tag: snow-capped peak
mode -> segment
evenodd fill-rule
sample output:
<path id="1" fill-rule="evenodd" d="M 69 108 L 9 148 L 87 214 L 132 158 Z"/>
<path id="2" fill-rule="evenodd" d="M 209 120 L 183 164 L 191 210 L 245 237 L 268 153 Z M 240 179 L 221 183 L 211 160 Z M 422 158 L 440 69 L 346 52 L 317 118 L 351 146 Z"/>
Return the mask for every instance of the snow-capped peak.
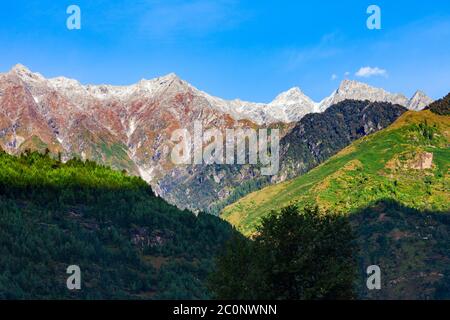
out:
<path id="1" fill-rule="evenodd" d="M 270 104 L 272 105 L 289 104 L 296 103 L 299 101 L 304 100 L 308 100 L 313 103 L 313 101 L 302 92 L 299 87 L 293 87 L 287 91 L 283 92 L 276 97 Z"/>
<path id="2" fill-rule="evenodd" d="M 400 94 L 395 94 L 385 91 L 384 89 L 373 87 L 367 84 L 352 80 L 346 80 L 348 79 L 342 81 L 339 87 L 330 97 L 325 99 L 320 103 L 319 108 L 322 111 L 326 110 L 329 106 L 348 99 L 357 100 L 368 100 L 374 102 L 388 102 L 394 104 L 398 104 L 406 107 L 408 105 L 409 101 L 404 95 Z"/>
<path id="3" fill-rule="evenodd" d="M 51 84 L 57 89 L 64 89 L 76 87 L 80 87 L 82 86 L 80 82 L 74 79 L 71 79 L 63 77 L 56 77 L 48 80 L 50 84 Z"/>
<path id="4" fill-rule="evenodd" d="M 305 115 L 314 111 L 315 113 L 316 103 L 307 96 L 297 87 L 293 87 L 287 91 L 280 94 L 267 106 L 270 113 L 276 118 L 285 122 L 293 122 L 298 121 Z"/>
<path id="5" fill-rule="evenodd" d="M 410 100 L 407 107 L 411 110 L 416 111 L 420 111 L 433 102 L 433 99 L 432 99 L 426 95 L 423 91 L 419 90 L 413 95 L 413 96 Z"/>
<path id="6" fill-rule="evenodd" d="M 349 98 L 354 97 L 358 97 L 366 95 L 368 96 L 371 95 L 371 98 L 375 98 L 378 96 L 382 96 L 391 95 L 390 93 L 385 91 L 384 89 L 378 88 L 373 87 L 365 83 L 353 80 L 345 79 L 341 83 L 337 91 L 337 95 L 342 96 L 348 96 Z"/>
<path id="7" fill-rule="evenodd" d="M 40 74 L 31 72 L 28 68 L 21 64 L 17 64 L 11 69 L 10 73 L 12 73 L 16 75 L 20 78 L 25 81 L 41 81 L 46 79 Z"/>
<path id="8" fill-rule="evenodd" d="M 371 87 L 365 83 L 360 82 L 355 80 L 345 79 L 343 81 L 342 80 L 338 89 L 338 92 L 346 92 L 351 91 L 357 89 L 363 89 L 369 87 Z"/>
<path id="9" fill-rule="evenodd" d="M 158 78 L 158 79 L 163 80 L 175 80 L 180 79 L 177 74 L 172 72 L 173 73 L 170 73 L 164 76 Z"/>
<path id="10" fill-rule="evenodd" d="M 12 71 L 18 73 L 32 73 L 27 67 L 19 63 L 15 65 L 14 65 L 11 70 Z"/>

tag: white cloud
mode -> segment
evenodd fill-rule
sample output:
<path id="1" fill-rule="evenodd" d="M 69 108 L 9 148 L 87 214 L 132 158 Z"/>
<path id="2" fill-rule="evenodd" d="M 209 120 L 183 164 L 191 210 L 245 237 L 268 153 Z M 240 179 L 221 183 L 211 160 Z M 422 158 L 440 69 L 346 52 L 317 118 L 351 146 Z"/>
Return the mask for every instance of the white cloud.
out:
<path id="1" fill-rule="evenodd" d="M 387 71 L 384 69 L 383 69 L 376 67 L 372 67 L 366 66 L 368 67 L 363 67 L 358 70 L 355 74 L 357 77 L 361 77 L 368 78 L 374 76 L 382 76 L 387 77 Z"/>
<path id="2" fill-rule="evenodd" d="M 350 71 L 349 73 L 348 71 L 344 73 L 344 77 L 349 77 L 350 75 Z"/>
<path id="3" fill-rule="evenodd" d="M 339 77 L 335 74 L 332 74 L 331 79 L 331 80 L 335 80 Z"/>

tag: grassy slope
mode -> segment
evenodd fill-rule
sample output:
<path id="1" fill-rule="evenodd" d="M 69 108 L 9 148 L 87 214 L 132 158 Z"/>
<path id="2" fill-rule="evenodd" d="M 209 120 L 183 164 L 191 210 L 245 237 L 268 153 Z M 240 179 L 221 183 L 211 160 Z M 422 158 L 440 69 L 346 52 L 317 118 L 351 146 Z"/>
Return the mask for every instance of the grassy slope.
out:
<path id="1" fill-rule="evenodd" d="M 270 212 L 292 203 L 306 204 L 310 202 L 317 202 L 321 207 L 346 212 L 352 212 L 383 199 L 392 199 L 404 205 L 421 210 L 446 211 L 450 210 L 449 194 L 450 184 L 449 170 L 450 148 L 448 147 L 450 138 L 450 117 L 437 115 L 429 111 L 407 112 L 396 121 L 393 125 L 386 129 L 357 141 L 330 159 L 307 174 L 287 182 L 271 186 L 251 194 L 224 209 L 222 217 L 234 225 L 245 234 L 251 234 L 260 218 Z M 410 168 L 425 151 L 433 154 L 433 165 L 431 169 L 419 170 Z M 432 131 L 432 139 L 428 136 Z"/>

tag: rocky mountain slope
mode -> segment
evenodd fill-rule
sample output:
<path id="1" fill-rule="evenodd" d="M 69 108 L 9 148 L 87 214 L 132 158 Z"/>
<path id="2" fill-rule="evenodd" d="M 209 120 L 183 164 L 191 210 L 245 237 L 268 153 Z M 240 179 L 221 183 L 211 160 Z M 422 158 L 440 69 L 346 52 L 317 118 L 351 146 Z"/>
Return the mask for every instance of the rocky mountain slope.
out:
<path id="1" fill-rule="evenodd" d="M 259 168 L 230 168 L 216 170 L 212 167 L 200 166 L 191 167 L 175 166 L 169 157 L 175 143 L 171 141 L 172 132 L 180 128 L 192 130 L 194 121 L 201 120 L 204 130 L 215 128 L 222 132 L 229 128 L 253 128 L 280 127 L 283 135 L 306 115 L 315 112 L 322 112 L 335 103 L 349 98 L 396 102 L 404 106 L 409 104 L 408 99 L 356 82 L 344 81 L 338 91 L 320 103 L 315 103 L 296 87 L 281 94 L 272 102 L 267 104 L 247 102 L 236 100 L 229 101 L 208 95 L 172 74 L 150 80 L 142 80 L 135 84 L 127 86 L 95 85 L 82 85 L 78 81 L 62 77 L 47 79 L 38 73 L 34 73 L 21 65 L 16 65 L 11 71 L 0 75 L 0 146 L 10 154 L 19 154 L 28 149 L 43 151 L 47 149 L 55 155 L 59 154 L 63 161 L 76 157 L 93 160 L 142 177 L 152 186 L 156 193 L 181 207 L 207 210 L 212 199 L 225 198 L 232 194 L 234 186 L 259 177 Z M 424 96 L 414 99 L 414 108 L 420 108 Z M 228 184 L 230 174 L 234 176 L 236 183 Z M 179 184 L 178 190 L 174 190 L 174 180 Z M 185 195 L 180 197 L 182 187 Z M 209 189 L 203 194 L 194 194 Z M 210 189 L 209 184 L 216 184 Z"/>

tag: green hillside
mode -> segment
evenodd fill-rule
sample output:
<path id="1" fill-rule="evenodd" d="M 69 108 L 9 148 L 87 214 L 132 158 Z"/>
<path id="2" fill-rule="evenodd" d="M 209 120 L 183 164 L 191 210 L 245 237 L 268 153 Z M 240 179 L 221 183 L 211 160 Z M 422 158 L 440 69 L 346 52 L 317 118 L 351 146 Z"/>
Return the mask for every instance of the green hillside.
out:
<path id="1" fill-rule="evenodd" d="M 194 299 L 209 298 L 210 294 L 205 285 L 206 278 L 213 267 L 213 259 L 233 232 L 229 224 L 214 216 L 203 214 L 196 216 L 187 211 L 181 211 L 153 194 L 149 186 L 142 180 L 88 161 L 72 160 L 62 163 L 43 154 L 27 152 L 17 158 L 0 151 L 0 299 Z M 78 291 L 69 291 L 66 286 L 66 270 L 69 265 L 79 265 L 82 273 L 82 289 Z"/>
<path id="2" fill-rule="evenodd" d="M 450 161 L 450 117 L 436 114 L 428 110 L 420 112 L 407 112 L 388 128 L 357 141 L 308 173 L 293 180 L 266 188 L 251 194 L 225 209 L 221 215 L 246 235 L 254 235 L 261 218 L 293 203 L 301 207 L 316 204 L 322 209 L 348 216 L 357 237 L 358 276 L 354 285 L 358 297 L 365 299 L 450 299 L 450 187 L 449 167 Z M 374 264 L 380 266 L 382 273 L 382 290 L 369 291 L 366 286 L 366 267 Z M 448 107 L 442 108 L 442 101 L 438 101 L 431 110 L 438 104 L 441 115 Z"/>
<path id="3" fill-rule="evenodd" d="M 324 209 L 345 213 L 351 213 L 364 208 L 380 200 L 392 199 L 402 205 L 419 210 L 442 211 L 450 211 L 450 178 L 449 174 L 450 154 L 450 117 L 436 114 L 429 111 L 405 113 L 392 125 L 386 129 L 357 141 L 321 165 L 304 175 L 287 182 L 271 186 L 251 194 L 224 209 L 222 217 L 234 225 L 246 235 L 250 235 L 261 218 L 270 212 L 294 203 L 302 205 L 315 203 Z"/>

